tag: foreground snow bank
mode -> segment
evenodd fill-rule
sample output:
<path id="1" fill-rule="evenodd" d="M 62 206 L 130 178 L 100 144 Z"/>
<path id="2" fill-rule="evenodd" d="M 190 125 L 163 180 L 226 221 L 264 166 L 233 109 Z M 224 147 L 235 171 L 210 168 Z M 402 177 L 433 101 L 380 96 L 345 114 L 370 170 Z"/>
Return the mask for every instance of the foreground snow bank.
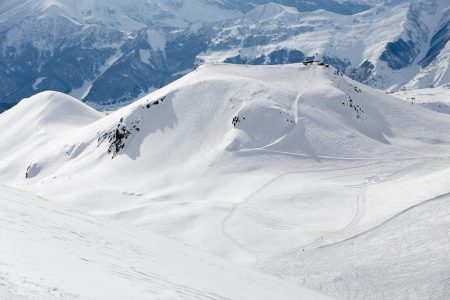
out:
<path id="1" fill-rule="evenodd" d="M 0 265 L 0 299 L 191 299 L 311 299 L 324 300 L 329 298 L 304 289 L 300 289 L 269 276 L 234 265 L 159 236 L 130 227 L 115 224 L 64 207 L 47 200 L 4 187 L 0 187 L 0 242 L 1 246 Z"/>

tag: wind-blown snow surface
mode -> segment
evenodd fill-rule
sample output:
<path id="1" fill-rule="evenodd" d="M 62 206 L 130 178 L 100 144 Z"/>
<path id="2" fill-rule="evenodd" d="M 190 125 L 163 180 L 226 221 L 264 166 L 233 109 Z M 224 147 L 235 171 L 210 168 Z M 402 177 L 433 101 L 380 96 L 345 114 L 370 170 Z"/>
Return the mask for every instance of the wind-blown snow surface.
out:
<path id="1" fill-rule="evenodd" d="M 448 116 L 406 102 L 348 79 L 333 68 L 315 63 L 277 66 L 205 65 L 177 81 L 107 116 L 103 116 L 73 99 L 57 93 L 38 94 L 0 115 L 0 128 L 12 128 L 0 133 L 0 181 L 53 201 L 67 202 L 84 211 L 141 227 L 183 242 L 231 261 L 253 267 L 342 299 L 421 299 L 425 298 L 444 299 L 449 297 L 449 206 L 448 197 L 450 129 Z M 70 122 L 63 122 L 65 114 L 56 109 L 62 102 L 78 110 Z M 45 114 L 32 115 L 35 103 L 48 106 Z M 383 250 L 387 255 L 385 261 L 378 258 Z M 28 120 L 22 124 L 15 121 L 21 118 Z"/>
<path id="2" fill-rule="evenodd" d="M 0 299 L 162 299 L 279 299 L 331 299 L 274 278 L 226 262 L 146 231 L 126 226 L 116 224 L 67 208 L 62 205 L 9 188 L 0 187 L 0 237 L 2 245 L 0 259 Z"/>

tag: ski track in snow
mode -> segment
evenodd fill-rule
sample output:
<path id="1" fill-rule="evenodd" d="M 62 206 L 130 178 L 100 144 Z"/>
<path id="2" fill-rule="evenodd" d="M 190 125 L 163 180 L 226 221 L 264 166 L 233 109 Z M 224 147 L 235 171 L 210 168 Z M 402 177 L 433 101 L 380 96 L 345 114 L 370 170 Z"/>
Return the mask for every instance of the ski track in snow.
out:
<path id="1" fill-rule="evenodd" d="M 243 250 L 253 253 L 257 253 L 257 250 L 250 250 L 240 243 L 227 229 L 227 224 L 233 217 L 238 209 L 244 206 L 249 202 L 275 182 L 285 177 L 295 174 L 304 174 L 312 172 L 318 172 L 325 173 L 364 168 L 370 166 L 382 164 L 396 163 L 400 161 L 407 161 L 420 159 L 421 161 L 395 171 L 390 176 L 384 176 L 382 180 L 374 183 L 361 183 L 356 198 L 356 209 L 355 214 L 351 221 L 342 228 L 333 232 L 324 233 L 323 236 L 315 240 L 304 244 L 302 248 L 307 249 L 311 249 L 328 246 L 339 243 L 339 240 L 347 240 L 359 235 L 361 231 L 365 232 L 365 228 L 358 228 L 359 223 L 365 214 L 366 208 L 366 194 L 368 189 L 373 185 L 380 184 L 398 179 L 408 174 L 408 171 L 413 170 L 434 160 L 429 158 L 424 159 L 418 158 L 409 158 L 402 160 L 397 160 L 383 161 L 378 163 L 366 164 L 354 167 L 320 170 L 293 172 L 287 172 L 277 176 L 265 183 L 254 191 L 241 201 L 234 204 L 231 210 L 222 221 L 222 233 Z M 298 190 L 302 190 L 306 185 L 318 182 L 322 182 L 333 179 L 342 178 L 346 176 L 352 176 L 356 174 L 350 174 L 346 175 L 342 175 L 322 178 L 304 182 Z M 300 193 L 285 201 L 291 201 L 302 193 Z M 380 226 L 376 224 L 373 228 Z M 387 221 L 381 221 L 382 224 Z M 337 159 L 335 158 L 327 158 L 330 159 Z M 280 203 L 275 204 L 280 206 Z"/>
<path id="2" fill-rule="evenodd" d="M 303 248 L 306 249 L 326 247 L 341 242 L 339 241 L 332 241 L 335 240 L 348 240 L 361 234 L 361 231 L 366 232 L 367 230 L 363 231 L 364 229 L 358 227 L 359 224 L 366 212 L 366 195 L 371 186 L 384 183 L 388 181 L 393 181 L 400 178 L 405 175 L 407 175 L 409 171 L 426 164 L 435 159 L 427 159 L 411 165 L 396 171 L 390 175 L 375 183 L 362 183 L 357 194 L 355 215 L 351 222 L 343 228 L 333 232 L 325 233 L 322 237 L 304 245 Z M 371 228 L 376 228 L 381 225 L 376 225 Z M 395 216 L 387 218 L 388 220 L 394 218 Z M 387 221 L 382 221 L 381 224 L 385 223 Z"/>

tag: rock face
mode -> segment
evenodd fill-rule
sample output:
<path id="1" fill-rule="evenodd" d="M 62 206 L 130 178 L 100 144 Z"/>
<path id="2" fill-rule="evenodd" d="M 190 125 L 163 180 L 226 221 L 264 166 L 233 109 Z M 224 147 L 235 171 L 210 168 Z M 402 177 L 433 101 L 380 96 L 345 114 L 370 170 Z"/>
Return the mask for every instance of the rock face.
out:
<path id="1" fill-rule="evenodd" d="M 344 73 L 373 87 L 396 90 L 402 87 L 426 87 L 440 85 L 450 82 L 448 71 L 448 52 L 450 12 L 444 0 L 423 2 L 395 1 L 301 1 L 279 0 L 274 2 L 263 0 L 254 1 L 250 4 L 239 1 L 190 0 L 176 1 L 153 1 L 135 0 L 126 2 L 114 0 L 82 1 L 9 0 L 0 4 L 0 111 L 9 108 L 21 99 L 46 90 L 57 90 L 96 105 L 107 105 L 131 101 L 178 78 L 203 61 L 224 62 L 238 64 L 277 64 L 296 63 L 306 60 L 317 59 L 334 66 Z"/>

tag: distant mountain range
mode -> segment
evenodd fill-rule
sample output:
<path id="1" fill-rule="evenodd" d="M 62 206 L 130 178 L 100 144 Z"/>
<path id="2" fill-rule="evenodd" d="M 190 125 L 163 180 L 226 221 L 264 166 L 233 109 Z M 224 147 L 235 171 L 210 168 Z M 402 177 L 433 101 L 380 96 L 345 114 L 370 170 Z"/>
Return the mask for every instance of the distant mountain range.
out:
<path id="1" fill-rule="evenodd" d="M 0 110 L 10 107 L 21 99 L 45 90 L 61 91 L 95 105 L 107 105 L 131 101 L 182 76 L 203 62 L 219 62 L 255 64 L 284 64 L 312 59 L 331 64 L 350 77 L 374 87 L 391 90 L 422 88 L 443 85 L 450 82 L 450 8 L 446 0 L 415 1 L 392 0 L 388 1 L 327 1 L 323 0 L 307 1 L 281 0 L 277 1 L 201 0 L 134 0 L 130 1 L 108 0 L 29 0 L 25 1 L 7 0 L 0 3 Z"/>

